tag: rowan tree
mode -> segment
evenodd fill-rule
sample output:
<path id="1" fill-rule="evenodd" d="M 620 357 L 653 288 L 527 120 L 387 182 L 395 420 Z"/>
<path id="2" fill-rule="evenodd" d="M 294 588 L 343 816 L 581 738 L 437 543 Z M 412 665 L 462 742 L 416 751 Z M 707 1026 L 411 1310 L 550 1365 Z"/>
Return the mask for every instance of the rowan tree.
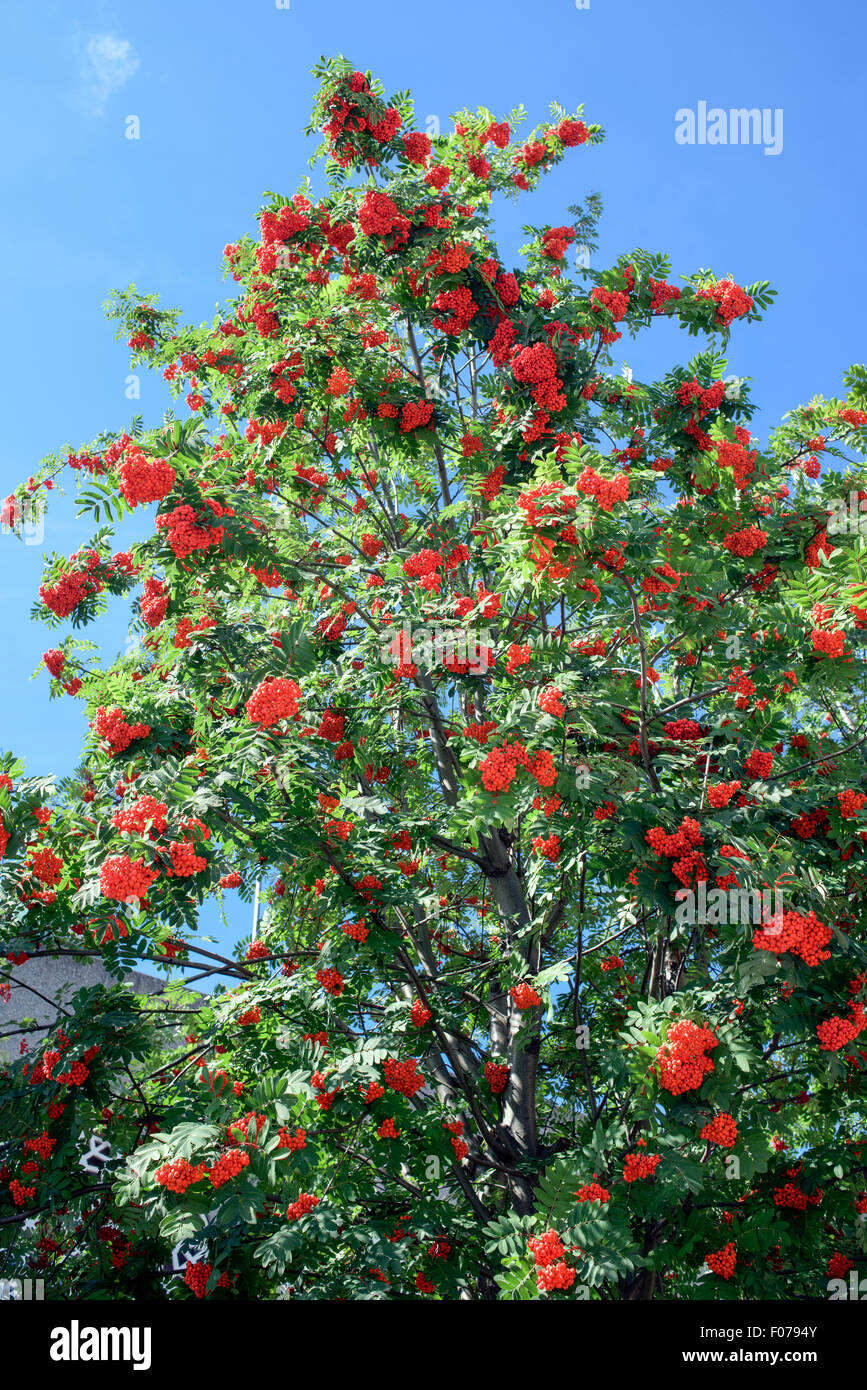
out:
<path id="1" fill-rule="evenodd" d="M 44 658 L 53 694 L 84 701 L 91 731 L 75 776 L 51 785 L 6 754 L 1 779 L 3 989 L 26 957 L 98 957 L 118 984 L 76 992 L 57 1021 L 17 1058 L 0 1079 L 0 1229 L 5 1272 L 46 1270 L 50 1296 L 202 1298 L 691 1299 L 815 1297 L 864 1258 L 865 844 L 864 477 L 867 371 L 853 367 L 841 399 L 814 398 L 762 441 L 752 435 L 749 380 L 728 374 L 728 339 L 770 306 L 774 292 L 700 270 L 673 283 L 665 256 L 635 248 L 604 271 L 591 264 L 601 200 L 591 193 L 559 227 L 527 226 L 520 268 L 507 269 L 494 240 L 494 199 L 525 197 L 557 161 L 595 159 L 603 130 L 560 108 L 521 141 L 519 113 L 459 112 L 448 135 L 415 130 L 412 104 L 339 58 L 322 63 L 310 130 L 321 134 L 327 193 L 266 194 L 257 232 L 224 248 L 234 295 L 216 321 L 194 328 L 131 286 L 109 305 L 139 367 L 161 371 L 183 411 L 54 454 L 3 508 L 10 526 L 73 472 L 95 532 L 74 555 L 51 557 L 34 613 L 58 634 Z M 694 355 L 655 381 L 625 380 L 611 357 L 614 344 L 672 318 L 696 341 Z M 258 930 L 225 955 L 203 936 L 198 915 L 209 897 L 248 905 L 258 884 L 265 909 Z M 109 664 L 76 633 L 99 618 L 112 594 L 130 596 L 133 644 Z M 121 977 L 135 963 L 166 976 L 160 995 L 130 995 Z M 81 1168 L 82 1135 L 110 1145 L 109 1161 Z M 196 1246 L 181 1278 L 166 1269 L 179 1241 Z M 146 536 L 115 552 L 131 513 Z"/>

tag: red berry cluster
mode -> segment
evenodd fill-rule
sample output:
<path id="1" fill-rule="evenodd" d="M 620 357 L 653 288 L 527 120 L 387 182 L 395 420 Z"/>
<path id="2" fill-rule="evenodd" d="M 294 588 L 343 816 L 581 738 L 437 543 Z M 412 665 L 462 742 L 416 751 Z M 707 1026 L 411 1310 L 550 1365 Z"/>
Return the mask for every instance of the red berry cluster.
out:
<path id="1" fill-rule="evenodd" d="M 577 490 L 589 496 L 593 496 L 603 511 L 610 512 L 617 501 L 627 501 L 629 493 L 629 479 L 627 471 L 622 473 L 614 480 L 605 479 L 588 466 L 582 472 L 576 480 L 574 485 Z"/>
<path id="2" fill-rule="evenodd" d="M 818 1206 L 821 1202 L 823 1193 L 821 1189 L 811 1196 L 805 1193 L 793 1182 L 789 1182 L 774 1190 L 773 1199 L 775 1205 L 781 1208 L 786 1208 L 802 1212 L 810 1205 Z"/>
<path id="3" fill-rule="evenodd" d="M 848 1020 L 836 1015 L 816 1027 L 821 1050 L 835 1051 L 840 1050 L 856 1038 L 867 1025 L 867 1016 L 862 1005 L 855 1002 L 850 1009 L 851 1016 Z"/>
<path id="4" fill-rule="evenodd" d="M 810 812 L 803 812 L 793 818 L 790 824 L 791 829 L 802 839 L 818 838 L 828 832 L 828 813 L 823 807 L 819 807 Z"/>
<path id="5" fill-rule="evenodd" d="M 590 299 L 592 308 L 597 311 L 605 309 L 610 313 L 615 322 L 622 320 L 626 313 L 629 301 L 629 295 L 624 291 L 610 291 L 600 287 L 595 287 L 591 292 Z"/>
<path id="6" fill-rule="evenodd" d="M 485 789 L 496 794 L 508 790 L 516 775 L 518 766 L 523 766 L 541 787 L 550 787 L 556 781 L 557 771 L 550 753 L 546 750 L 541 750 L 531 756 L 523 744 L 517 741 L 511 744 L 504 744 L 502 748 L 491 750 L 480 765 L 481 777 Z"/>
<path id="7" fill-rule="evenodd" d="M 365 942 L 369 934 L 369 929 L 366 925 L 363 919 L 356 922 L 348 922 L 344 924 L 341 929 L 343 933 L 352 939 L 361 943 Z"/>
<path id="8" fill-rule="evenodd" d="M 371 533 L 364 533 L 361 538 L 361 548 L 363 553 L 367 558 L 376 559 L 384 548 L 384 543 Z"/>
<path id="9" fill-rule="evenodd" d="M 368 189 L 358 209 L 358 220 L 361 230 L 365 236 L 374 236 L 385 237 L 393 234 L 397 243 L 405 240 L 410 230 L 410 224 L 407 218 L 401 214 L 395 202 L 385 194 L 376 190 Z"/>
<path id="10" fill-rule="evenodd" d="M 673 875 L 687 888 L 695 877 L 695 881 L 707 880 L 707 867 L 700 849 L 704 841 L 698 821 L 686 816 L 680 826 L 673 834 L 668 834 L 660 827 L 653 827 L 645 833 L 645 839 L 656 856 L 664 855 L 674 861 L 671 867 Z"/>
<path id="11" fill-rule="evenodd" d="M 85 1065 L 84 1061 L 76 1060 L 71 1065 L 69 1071 L 62 1073 L 58 1073 L 55 1079 L 59 1084 L 66 1084 L 72 1086 L 79 1086 L 83 1085 L 90 1075 L 89 1068 Z"/>
<path id="12" fill-rule="evenodd" d="M 842 818 L 852 818 L 856 816 L 867 801 L 867 794 L 855 792 L 854 790 L 848 789 L 837 794 L 840 805 L 840 813 Z"/>
<path id="13" fill-rule="evenodd" d="M 47 1161 L 50 1157 L 53 1149 L 57 1143 L 57 1139 L 50 1136 L 47 1131 L 43 1131 L 39 1136 L 33 1137 L 25 1140 L 23 1147 L 25 1151 L 38 1153 L 42 1159 Z"/>
<path id="14" fill-rule="evenodd" d="M 739 286 L 730 280 L 723 280 L 696 292 L 696 298 L 710 298 L 716 302 L 716 324 L 727 328 L 735 318 L 747 315 L 753 307 L 753 298 Z"/>
<path id="15" fill-rule="evenodd" d="M 306 1132 L 302 1127 L 297 1127 L 294 1135 L 291 1135 L 284 1127 L 279 1130 L 279 1141 L 277 1147 L 279 1149 L 287 1149 L 291 1151 L 298 1151 L 306 1147 Z"/>
<path id="16" fill-rule="evenodd" d="M 270 727 L 285 718 L 294 718 L 298 712 L 301 690 L 295 681 L 289 678 L 270 678 L 260 682 L 246 703 L 245 708 L 250 721 L 259 724 L 264 728 Z"/>
<path id="17" fill-rule="evenodd" d="M 516 382 L 529 386 L 532 398 L 543 411 L 561 411 L 567 403 L 563 394 L 563 383 L 559 376 L 556 356 L 548 344 L 538 342 L 514 350 L 511 362 L 512 374 Z"/>
<path id="18" fill-rule="evenodd" d="M 741 787 L 741 783 L 738 779 L 728 783 L 708 784 L 707 791 L 708 802 L 711 807 L 717 809 L 726 807 L 732 798 Z"/>
<path id="19" fill-rule="evenodd" d="M 241 1143 L 247 1143 L 256 1148 L 259 1132 L 267 1122 L 267 1118 L 264 1114 L 251 1111 L 232 1123 L 227 1128 L 226 1132 L 229 1142 L 234 1145 Z M 255 1121 L 255 1134 L 250 1135 L 250 1125 Z"/>
<path id="20" fill-rule="evenodd" d="M 686 719 L 677 719 L 666 723 L 663 728 L 663 732 L 666 738 L 678 741 L 694 741 L 699 739 L 704 735 L 701 725 L 694 720 Z"/>
<path id="21" fill-rule="evenodd" d="M 155 1181 L 172 1192 L 181 1195 L 186 1191 L 188 1187 L 204 1178 L 207 1170 L 205 1162 L 192 1166 L 186 1158 L 178 1158 L 172 1162 L 168 1163 L 157 1169 L 154 1175 Z"/>
<path id="22" fill-rule="evenodd" d="M 843 655 L 845 647 L 845 633 L 839 629 L 831 629 L 825 630 L 813 629 L 811 633 L 811 639 L 813 647 L 816 653 L 820 653 L 830 658 L 835 658 Z"/>
<path id="23" fill-rule="evenodd" d="M 548 837 L 536 836 L 532 838 L 532 848 L 534 852 L 539 854 L 554 863 L 559 861 L 561 849 L 561 841 L 559 836 L 552 834 Z"/>
<path id="24" fill-rule="evenodd" d="M 744 558 L 748 558 L 766 545 L 769 533 L 753 525 L 732 532 L 722 541 L 723 547 L 735 555 Z"/>
<path id="25" fill-rule="evenodd" d="M 103 897 L 125 902 L 131 899 L 142 900 L 151 885 L 158 877 L 158 872 L 147 867 L 142 857 L 132 861 L 127 855 L 110 856 L 103 864 L 100 873 L 100 887 Z"/>
<path id="26" fill-rule="evenodd" d="M 43 654 L 43 661 L 45 665 L 52 677 L 57 678 L 60 676 L 66 661 L 65 653 L 59 649 L 51 649 Z"/>
<path id="27" fill-rule="evenodd" d="M 493 1094 L 500 1094 L 505 1088 L 508 1082 L 510 1074 L 510 1069 L 508 1065 L 495 1063 L 490 1061 L 485 1064 L 484 1074 Z"/>
<path id="28" fill-rule="evenodd" d="M 556 1231 L 550 1229 L 540 1237 L 528 1237 L 528 1247 L 537 1265 L 546 1266 L 565 1257 L 565 1250 Z"/>
<path id="29" fill-rule="evenodd" d="M 417 1070 L 417 1059 L 411 1058 L 401 1061 L 391 1058 L 385 1058 L 383 1065 L 385 1084 L 391 1089 L 410 1098 L 425 1084 L 423 1075 Z"/>
<path id="30" fill-rule="evenodd" d="M 119 469 L 120 491 L 131 507 L 163 499 L 171 491 L 176 479 L 176 472 L 164 459 L 148 458 L 137 446 L 131 445 L 125 450 L 124 462 Z"/>
<path id="31" fill-rule="evenodd" d="M 587 128 L 583 121 L 565 119 L 560 122 L 556 129 L 556 133 L 562 144 L 566 147 L 573 147 L 583 144 L 588 138 Z"/>
<path id="32" fill-rule="evenodd" d="M 771 773 L 774 755 L 773 751 L 753 750 L 744 762 L 745 771 L 752 777 L 756 779 L 766 779 Z"/>
<path id="33" fill-rule="evenodd" d="M 40 598 L 48 609 L 61 618 L 65 618 L 91 593 L 100 591 L 101 582 L 90 575 L 74 571 L 62 574 L 53 585 L 41 585 L 39 591 Z"/>
<path id="34" fill-rule="evenodd" d="M 575 1281 L 576 1271 L 565 1263 L 565 1249 L 556 1231 L 549 1230 L 540 1237 L 528 1237 L 528 1247 L 535 1260 L 537 1285 L 540 1292 L 546 1293 L 556 1290 L 564 1290 L 570 1288 Z"/>
<path id="35" fill-rule="evenodd" d="M 473 298 L 470 290 L 466 285 L 454 289 L 441 291 L 432 302 L 432 308 L 439 311 L 441 316 L 433 318 L 433 326 L 443 333 L 452 334 L 459 334 L 465 331 L 478 311 L 479 307 Z M 449 317 L 442 317 L 443 313 Z"/>
<path id="36" fill-rule="evenodd" d="M 548 686 L 540 692 L 537 701 L 538 707 L 546 713 L 556 717 L 563 717 L 565 713 L 561 691 L 555 686 Z"/>
<path id="37" fill-rule="evenodd" d="M 753 948 L 769 951 L 779 955 L 785 952 L 801 957 L 808 965 L 813 966 L 830 958 L 830 952 L 823 949 L 832 937 L 831 929 L 819 921 L 812 910 L 805 916 L 793 911 L 776 913 L 765 925 L 763 930 L 756 931 L 753 936 Z"/>
<path id="38" fill-rule="evenodd" d="M 240 1173 L 245 1167 L 249 1166 L 249 1155 L 240 1148 L 233 1148 L 224 1152 L 208 1170 L 208 1176 L 212 1186 L 216 1189 L 222 1186 Z"/>
<path id="39" fill-rule="evenodd" d="M 151 628 L 158 626 L 165 616 L 170 600 L 170 590 L 164 582 L 152 577 L 144 579 L 143 590 L 139 605 L 140 614 L 144 623 Z"/>
<path id="40" fill-rule="evenodd" d="M 738 1135 L 737 1123 L 732 1116 L 724 1112 L 720 1112 L 700 1130 L 700 1138 L 730 1149 L 736 1142 Z"/>
<path id="41" fill-rule="evenodd" d="M 451 1133 L 452 1137 L 450 1141 L 457 1160 L 460 1162 L 466 1157 L 469 1152 L 469 1144 L 462 1138 L 465 1127 L 462 1121 L 455 1121 L 445 1122 L 444 1128 Z"/>
<path id="42" fill-rule="evenodd" d="M 108 708 L 99 706 L 93 724 L 95 732 L 100 739 L 104 739 L 110 744 L 112 753 L 116 754 L 125 750 L 133 740 L 145 737 L 150 733 L 150 726 L 143 723 L 129 724 L 119 706 Z"/>
<path id="43" fill-rule="evenodd" d="M 579 1203 L 594 1201 L 605 1203 L 610 1200 L 610 1192 L 595 1181 L 588 1184 L 583 1185 L 575 1194 Z"/>
<path id="44" fill-rule="evenodd" d="M 345 984 L 344 978 L 337 969 L 331 968 L 316 970 L 316 979 L 325 991 L 338 998 L 343 991 Z"/>
<path id="45" fill-rule="evenodd" d="M 623 1175 L 624 1181 L 631 1183 L 654 1175 L 656 1168 L 661 1160 L 661 1155 L 654 1155 L 634 1153 L 625 1156 L 624 1160 Z"/>
<path id="46" fill-rule="evenodd" d="M 316 1103 L 323 1112 L 329 1110 L 340 1093 L 341 1088 L 337 1086 L 334 1090 L 328 1091 L 327 1075 L 315 1070 L 311 1078 L 311 1086 L 320 1093 L 316 1096 Z"/>
<path id="47" fill-rule="evenodd" d="M 541 997 L 525 980 L 516 985 L 511 987 L 509 993 L 516 1006 L 520 1010 L 526 1010 L 541 1004 Z"/>
<path id="48" fill-rule="evenodd" d="M 20 1183 L 18 1179 L 12 1179 L 9 1186 L 13 1201 L 18 1206 L 24 1206 L 35 1199 L 36 1193 L 36 1186 L 25 1186 Z"/>
<path id="49" fill-rule="evenodd" d="M 196 854 L 194 845 L 187 841 L 178 842 L 173 840 L 168 847 L 172 862 L 172 870 L 168 871 L 169 876 L 180 877 L 194 876 L 207 868 L 207 859 L 203 856 Z"/>
<path id="50" fill-rule="evenodd" d="M 183 504 L 164 514 L 158 515 L 155 523 L 157 530 L 166 530 L 170 547 L 177 558 L 183 559 L 196 550 L 205 550 L 221 544 L 225 528 L 201 524 L 194 508 L 188 504 Z M 231 511 L 224 508 L 213 499 L 207 499 L 207 506 L 215 518 L 224 515 L 231 515 Z"/>
<path id="51" fill-rule="evenodd" d="M 344 738 L 345 732 L 345 715 L 331 709 L 324 710 L 317 732 L 318 736 L 336 744 L 341 742 Z"/>
<path id="52" fill-rule="evenodd" d="M 709 1253 L 705 1256 L 705 1260 L 711 1271 L 727 1281 L 732 1277 L 736 1263 L 736 1254 L 734 1244 L 730 1242 L 719 1251 Z"/>
<path id="53" fill-rule="evenodd" d="M 668 834 L 660 827 L 654 827 L 646 832 L 645 839 L 655 854 L 670 857 L 685 855 L 693 848 L 703 845 L 703 838 L 698 821 L 686 816 L 675 834 Z"/>
<path id="54" fill-rule="evenodd" d="M 657 1052 L 656 1059 L 661 1086 L 676 1095 L 701 1087 L 706 1074 L 714 1070 L 714 1063 L 705 1053 L 718 1046 L 718 1038 L 709 1027 L 701 1028 L 689 1020 L 680 1020 L 670 1028 L 667 1039 Z"/>
<path id="55" fill-rule="evenodd" d="M 195 1261 L 188 1261 L 185 1269 L 184 1282 L 191 1290 L 197 1299 L 205 1298 L 206 1288 L 212 1272 L 212 1264 Z"/>
<path id="56" fill-rule="evenodd" d="M 113 815 L 111 823 L 114 828 L 123 832 L 136 833 L 144 835 L 149 828 L 158 834 L 164 833 L 167 826 L 167 804 L 157 801 L 151 796 L 143 796 L 129 807 L 118 811 Z"/>
<path id="57" fill-rule="evenodd" d="M 296 1200 L 288 1206 L 286 1213 L 287 1220 L 293 1221 L 298 1219 L 312 1211 L 319 1204 L 320 1198 L 310 1193 L 301 1192 Z"/>
<path id="58" fill-rule="evenodd" d="M 499 465 L 479 483 L 479 493 L 485 501 L 492 501 L 498 496 L 507 473 L 505 465 Z"/>
<path id="59" fill-rule="evenodd" d="M 32 852 L 28 864 L 30 871 L 37 879 L 49 886 L 57 884 L 62 876 L 63 861 L 49 849 L 45 848 Z"/>

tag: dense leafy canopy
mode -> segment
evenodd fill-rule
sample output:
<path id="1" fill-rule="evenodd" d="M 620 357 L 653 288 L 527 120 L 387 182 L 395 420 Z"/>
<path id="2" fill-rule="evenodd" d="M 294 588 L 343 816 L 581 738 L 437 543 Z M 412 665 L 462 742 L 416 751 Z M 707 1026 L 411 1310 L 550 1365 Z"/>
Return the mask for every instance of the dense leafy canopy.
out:
<path id="1" fill-rule="evenodd" d="M 502 265 L 493 236 L 493 195 L 521 197 L 561 157 L 583 162 L 603 132 L 562 109 L 520 142 L 520 113 L 461 112 L 445 136 L 414 131 L 412 105 L 339 59 L 323 62 L 311 129 L 323 135 L 329 194 L 267 195 L 257 240 L 245 236 L 224 253 L 239 294 L 216 321 L 195 329 L 130 287 L 110 305 L 138 363 L 163 372 L 190 416 L 110 434 L 52 458 L 3 507 L 12 526 L 71 469 L 97 533 L 73 556 L 51 558 L 35 611 L 51 627 L 92 623 L 112 595 L 131 595 L 134 642 L 108 667 L 81 636 L 65 635 L 45 656 L 53 693 L 85 701 L 92 730 L 77 775 L 54 788 L 5 755 L 1 788 L 3 990 L 24 957 L 96 955 L 118 982 L 66 997 L 56 1028 L 7 1030 L 15 1055 L 0 1080 L 0 1268 L 49 1271 L 52 1297 L 383 1298 L 788 1298 L 819 1294 L 863 1256 L 867 948 L 863 942 L 866 586 L 861 518 L 867 372 L 853 367 L 840 400 L 817 399 L 791 413 L 763 446 L 750 434 L 751 394 L 723 357 L 732 323 L 758 320 L 773 291 L 700 271 L 672 286 L 665 257 L 636 249 L 603 272 L 590 265 L 600 201 L 592 195 L 559 227 L 529 227 L 520 270 Z M 652 383 L 616 372 L 611 346 L 672 317 L 698 341 L 696 356 Z M 225 957 L 198 930 L 201 903 L 235 891 L 248 904 L 259 884 L 264 908 L 258 932 Z M 133 996 L 120 982 L 133 964 L 166 974 L 162 994 Z M 151 515 L 147 537 L 115 553 L 114 526 Z M 99 1162 L 80 1164 L 87 1135 L 104 1141 Z"/>

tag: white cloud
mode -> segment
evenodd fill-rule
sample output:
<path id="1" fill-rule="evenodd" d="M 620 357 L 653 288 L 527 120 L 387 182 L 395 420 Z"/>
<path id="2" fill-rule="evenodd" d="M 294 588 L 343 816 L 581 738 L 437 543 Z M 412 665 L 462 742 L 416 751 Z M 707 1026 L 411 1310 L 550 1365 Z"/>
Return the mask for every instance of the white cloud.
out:
<path id="1" fill-rule="evenodd" d="M 138 68 L 139 61 L 128 40 L 118 38 L 112 34 L 95 34 L 87 38 L 82 68 L 82 76 L 86 96 L 95 114 L 102 114 L 107 99 L 122 87 Z"/>

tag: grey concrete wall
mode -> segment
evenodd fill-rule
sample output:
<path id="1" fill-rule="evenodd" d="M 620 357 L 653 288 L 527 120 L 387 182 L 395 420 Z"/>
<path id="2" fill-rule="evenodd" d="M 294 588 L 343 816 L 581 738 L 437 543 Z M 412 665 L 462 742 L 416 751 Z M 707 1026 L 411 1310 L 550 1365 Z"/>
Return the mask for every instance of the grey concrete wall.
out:
<path id="1" fill-rule="evenodd" d="M 9 1002 L 0 999 L 0 1060 L 19 1056 L 21 1039 L 26 1038 L 29 1053 L 37 1050 L 46 1031 L 53 1026 L 58 1017 L 58 1010 L 54 1001 L 64 1004 L 81 988 L 102 984 L 110 986 L 118 982 L 107 973 L 98 959 L 66 956 L 58 958 L 42 957 L 29 960 L 19 966 L 8 966 L 13 979 Z M 137 993 L 154 993 L 164 988 L 166 980 L 133 970 L 125 976 L 124 984 Z M 15 1033 L 10 1038 L 3 1035 L 20 1027 L 18 1019 L 35 1019 L 35 1023 L 25 1034 Z"/>

